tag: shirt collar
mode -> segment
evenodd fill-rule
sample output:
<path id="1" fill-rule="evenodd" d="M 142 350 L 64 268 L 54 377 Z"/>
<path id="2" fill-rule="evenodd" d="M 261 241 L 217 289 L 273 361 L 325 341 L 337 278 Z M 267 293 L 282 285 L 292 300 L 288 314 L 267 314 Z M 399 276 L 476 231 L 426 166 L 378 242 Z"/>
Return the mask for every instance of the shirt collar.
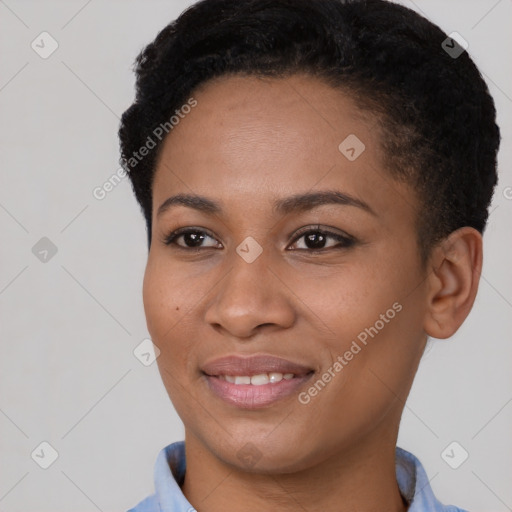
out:
<path id="1" fill-rule="evenodd" d="M 185 444 L 183 440 L 171 444 L 162 449 L 158 455 L 154 470 L 155 487 L 156 493 L 139 504 L 132 512 L 194 512 L 195 510 L 185 497 L 181 489 L 184 479 L 186 467 L 185 452 Z M 397 481 L 401 493 L 409 505 L 408 512 L 467 512 L 456 507 L 444 505 L 438 501 L 434 495 L 424 468 L 418 459 L 412 454 L 396 446 L 396 453 L 395 462 Z"/>

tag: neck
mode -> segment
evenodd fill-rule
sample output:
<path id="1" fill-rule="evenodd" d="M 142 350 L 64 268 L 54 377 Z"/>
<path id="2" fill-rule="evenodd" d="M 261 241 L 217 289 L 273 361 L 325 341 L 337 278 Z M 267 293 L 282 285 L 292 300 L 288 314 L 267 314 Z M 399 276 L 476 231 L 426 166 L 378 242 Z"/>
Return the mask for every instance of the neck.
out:
<path id="1" fill-rule="evenodd" d="M 333 453 L 319 463 L 304 470 L 283 474 L 249 472 L 224 462 L 216 456 L 195 436 L 185 430 L 185 448 L 187 465 L 185 479 L 182 490 L 187 499 L 195 508 L 209 512 L 252 512 L 276 509 L 285 512 L 301 510 L 333 510 L 344 512 L 356 510 L 360 512 L 406 512 L 407 506 L 400 493 L 396 479 L 395 460 L 396 432 L 390 433 L 391 441 L 383 444 L 382 431 L 372 440 L 366 439 L 348 449 Z"/>

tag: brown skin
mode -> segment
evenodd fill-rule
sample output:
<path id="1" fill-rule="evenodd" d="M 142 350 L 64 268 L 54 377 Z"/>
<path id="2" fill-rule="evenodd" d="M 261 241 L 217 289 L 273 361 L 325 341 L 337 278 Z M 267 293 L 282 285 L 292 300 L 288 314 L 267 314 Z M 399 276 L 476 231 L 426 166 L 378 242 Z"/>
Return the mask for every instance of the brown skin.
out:
<path id="1" fill-rule="evenodd" d="M 400 417 L 429 334 L 440 339 L 452 336 L 469 313 L 476 295 L 482 260 L 481 235 L 472 228 L 462 228 L 435 248 L 426 266 L 422 265 L 416 236 L 417 198 L 412 188 L 393 180 L 385 168 L 374 117 L 358 110 L 348 96 L 313 77 L 298 75 L 279 79 L 231 76 L 206 83 L 192 94 L 199 104 L 167 137 L 157 166 L 153 188 L 153 232 L 143 291 L 149 333 L 161 352 L 158 363 L 165 387 L 185 426 L 187 470 L 182 492 L 199 512 L 279 510 L 393 512 L 406 510 L 397 485 L 394 462 Z M 404 308 L 307 404 L 300 403 L 296 394 L 264 409 L 246 411 L 225 403 L 210 391 L 200 368 L 208 360 L 226 355 L 268 353 L 315 368 L 314 380 L 299 391 L 307 390 L 349 347 L 358 334 L 374 324 L 396 301 Z M 354 206 L 330 204 L 281 216 L 272 210 L 272 201 L 292 195 L 329 189 L 341 191 L 367 203 L 375 214 Z M 223 213 L 212 216 L 185 206 L 175 206 L 157 217 L 158 208 L 171 194 L 201 194 L 222 204 Z M 337 233 L 348 233 L 358 241 L 351 247 L 341 247 L 337 240 L 327 237 L 323 251 L 313 254 L 304 235 L 297 239 L 298 229 L 316 225 Z M 162 241 L 171 231 L 183 227 L 205 228 L 215 236 L 207 235 L 199 252 L 181 250 Z M 365 143 L 367 149 L 352 163 L 337 148 L 350 133 Z M 234 250 L 249 235 L 263 247 L 262 255 L 249 264 Z M 249 442 L 261 457 L 253 467 L 240 460 L 236 453 Z M 183 248 L 194 244 L 183 235 L 174 241 Z"/>

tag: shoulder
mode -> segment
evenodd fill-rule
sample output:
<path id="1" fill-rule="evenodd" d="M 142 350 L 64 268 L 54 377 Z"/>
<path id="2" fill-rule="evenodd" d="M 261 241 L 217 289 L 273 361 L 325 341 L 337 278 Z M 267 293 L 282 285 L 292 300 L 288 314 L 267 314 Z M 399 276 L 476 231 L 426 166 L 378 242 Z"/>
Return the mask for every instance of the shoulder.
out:
<path id="1" fill-rule="evenodd" d="M 401 493 L 409 504 L 408 512 L 469 512 L 453 505 L 446 505 L 442 503 L 436 498 L 430 485 L 429 479 L 423 466 L 417 457 L 402 448 L 396 447 L 396 468 L 397 480 Z"/>
<path id="2" fill-rule="evenodd" d="M 467 510 L 460 508 L 457 507 L 453 505 L 442 505 L 443 508 L 439 510 L 441 510 L 444 512 L 468 512 Z"/>
<path id="3" fill-rule="evenodd" d="M 186 466 L 184 443 L 183 441 L 178 441 L 167 446 L 159 451 L 154 468 L 154 478 L 155 492 L 140 502 L 134 507 L 126 512 L 159 512 L 163 510 L 169 511 L 174 510 L 193 510 L 183 494 L 180 487 L 184 477 Z"/>

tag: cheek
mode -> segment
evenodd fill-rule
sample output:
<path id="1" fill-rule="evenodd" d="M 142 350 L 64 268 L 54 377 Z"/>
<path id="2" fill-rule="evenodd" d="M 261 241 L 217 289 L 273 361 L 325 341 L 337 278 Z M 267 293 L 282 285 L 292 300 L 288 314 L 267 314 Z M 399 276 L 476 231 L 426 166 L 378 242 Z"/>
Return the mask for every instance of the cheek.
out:
<path id="1" fill-rule="evenodd" d="M 424 291 L 420 285 L 421 279 L 413 258 L 387 260 L 383 258 L 357 275 L 347 276 L 343 283 L 347 290 L 337 302 L 331 316 L 333 328 L 340 335 L 337 341 L 331 343 L 330 348 L 334 359 L 340 355 L 343 359 L 345 384 L 342 394 L 354 403 L 357 414 L 366 415 L 365 407 L 375 407 L 375 413 L 392 402 L 398 397 L 405 399 L 424 347 L 424 337 L 422 327 L 422 299 Z"/>
<path id="2" fill-rule="evenodd" d="M 385 313 L 400 297 L 399 284 L 394 281 L 395 277 L 387 274 L 388 278 L 383 278 L 386 274 L 382 264 L 374 261 L 369 264 L 361 260 L 359 263 L 341 266 L 336 271 L 331 268 L 321 268 L 313 272 L 297 272 L 301 275 L 300 279 L 291 277 L 294 281 L 291 287 L 304 306 L 304 314 L 316 323 L 321 332 L 325 331 L 326 337 L 334 350 L 338 343 L 342 349 L 345 342 L 357 335 L 360 330 L 375 323 L 381 313 Z"/>
<path id="3" fill-rule="evenodd" d="M 153 342 L 160 350 L 160 355 L 157 361 L 164 381 L 171 379 L 168 374 L 179 375 L 184 378 L 192 369 L 197 347 L 197 312 L 200 307 L 208 289 L 204 280 L 184 272 L 182 268 L 172 264 L 161 255 L 155 254 L 149 257 L 144 276 L 143 285 L 143 300 L 147 326 Z"/>
<path id="4" fill-rule="evenodd" d="M 294 292 L 305 306 L 304 312 L 318 330 L 317 342 L 320 353 L 324 353 L 324 364 L 336 361 L 338 356 L 342 357 L 347 369 L 343 369 L 344 377 L 352 381 L 361 379 L 366 384 L 385 388 L 384 384 L 369 381 L 377 379 L 369 370 L 375 370 L 392 388 L 399 387 L 399 380 L 412 371 L 416 360 L 422 349 L 422 297 L 421 280 L 414 257 L 399 258 L 398 254 L 391 255 L 390 250 L 387 255 L 383 254 L 369 262 L 362 257 L 357 264 L 340 267 L 338 272 L 321 275 L 325 270 L 318 270 L 314 276 L 303 273 L 301 279 L 294 282 Z"/>
<path id="5" fill-rule="evenodd" d="M 144 308 L 148 329 L 152 337 L 154 343 L 158 344 L 159 339 L 163 331 L 163 321 L 166 311 L 172 312 L 172 307 L 169 301 L 169 289 L 162 281 L 161 273 L 158 272 L 158 267 L 149 259 L 145 271 L 143 283 L 143 300 Z"/>
<path id="6" fill-rule="evenodd" d="M 184 332 L 184 316 L 189 307 L 183 297 L 182 289 L 172 276 L 177 275 L 150 258 L 146 267 L 143 283 L 143 300 L 147 326 L 153 343 L 159 348 L 160 352 L 157 362 L 162 381 L 173 404 L 182 411 L 183 407 L 180 407 L 181 383 L 183 381 L 187 366 L 188 354 L 186 342 L 189 338 Z"/>
<path id="7" fill-rule="evenodd" d="M 146 268 L 143 283 L 143 300 L 147 326 L 153 342 L 158 346 L 161 352 L 161 358 L 167 359 L 170 351 L 175 347 L 180 338 L 179 333 L 184 315 L 190 308 L 180 282 L 173 277 L 176 273 L 149 258 Z"/>

